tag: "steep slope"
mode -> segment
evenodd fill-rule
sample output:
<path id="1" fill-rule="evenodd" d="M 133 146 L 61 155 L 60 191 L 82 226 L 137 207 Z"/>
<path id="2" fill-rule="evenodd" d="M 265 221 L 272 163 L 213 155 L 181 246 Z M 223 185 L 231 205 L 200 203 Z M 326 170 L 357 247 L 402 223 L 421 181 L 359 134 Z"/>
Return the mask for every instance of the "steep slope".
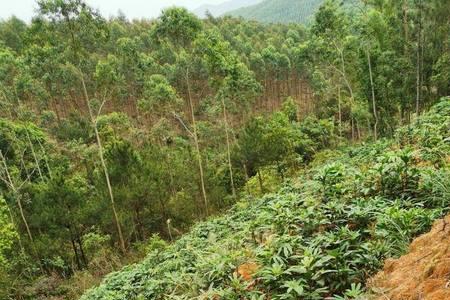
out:
<path id="1" fill-rule="evenodd" d="M 159 243 L 143 262 L 109 275 L 100 286 L 87 292 L 81 300 L 161 299 L 322 299 L 336 295 L 354 297 L 362 294 L 362 286 L 368 277 L 381 268 L 383 259 L 403 254 L 412 238 L 427 231 L 435 220 L 446 213 L 450 204 L 448 187 L 450 176 L 449 162 L 450 148 L 450 98 L 443 100 L 414 124 L 399 130 L 394 140 L 318 154 L 310 169 L 285 183 L 279 191 L 257 199 L 244 199 L 225 215 L 197 224 L 191 232 L 172 244 L 164 247 Z"/>
<path id="2" fill-rule="evenodd" d="M 242 17 L 246 19 L 251 19 L 268 23 L 278 23 L 276 22 L 287 23 L 293 22 L 300 23 L 307 23 L 321 4 L 323 3 L 323 0 L 267 0 L 255 5 L 238 9 L 227 13 L 227 15 L 238 17 Z"/>
<path id="3" fill-rule="evenodd" d="M 450 215 L 445 218 L 435 222 L 435 224 L 430 232 L 414 240 L 409 249 L 409 253 L 396 260 L 387 260 L 383 271 L 378 274 L 372 281 L 372 288 L 380 295 L 373 299 L 380 300 L 386 299 L 397 300 L 419 299 L 428 300 L 445 300 L 450 299 Z"/>
<path id="4" fill-rule="evenodd" d="M 207 11 L 211 13 L 215 17 L 217 17 L 231 11 L 241 8 L 257 4 L 263 0 L 230 0 L 223 3 L 215 5 L 204 4 L 193 11 L 197 16 L 201 18 L 205 17 Z"/>

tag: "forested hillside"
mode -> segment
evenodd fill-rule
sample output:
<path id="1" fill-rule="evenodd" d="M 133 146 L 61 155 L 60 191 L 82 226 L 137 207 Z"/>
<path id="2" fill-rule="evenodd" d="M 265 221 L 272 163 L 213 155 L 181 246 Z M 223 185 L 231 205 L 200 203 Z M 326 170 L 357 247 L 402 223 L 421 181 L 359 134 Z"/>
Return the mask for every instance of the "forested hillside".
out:
<path id="1" fill-rule="evenodd" d="M 226 12 L 226 15 L 230 15 L 236 17 L 242 17 L 246 19 L 269 23 L 308 23 L 312 19 L 314 14 L 322 3 L 325 1 L 321 0 L 265 0 L 260 3 L 250 6 L 243 7 L 235 10 Z"/>
<path id="2" fill-rule="evenodd" d="M 102 285 L 89 291 L 81 300 L 120 299 L 356 299 L 364 294 L 363 285 L 368 276 L 382 266 L 383 259 L 403 253 L 413 237 L 428 230 L 434 220 L 450 210 L 450 168 L 447 160 L 450 154 L 450 98 L 446 98 L 414 124 L 396 131 L 396 139 L 337 151 L 327 151 L 320 154 L 308 169 L 291 181 L 286 181 L 278 190 L 259 199 L 245 198 L 224 216 L 196 225 L 190 233 L 171 245 L 157 243 L 144 261 L 107 276 Z"/>
<path id="3" fill-rule="evenodd" d="M 84 295 L 83 299 L 318 299 L 332 295 L 351 300 L 363 292 L 366 278 L 381 267 L 384 258 L 402 254 L 412 237 L 428 229 L 432 221 L 448 212 L 449 116 L 450 74 L 450 3 L 441 0 L 419 1 L 364 1 L 350 14 L 336 1 L 326 1 L 317 11 L 308 27 L 300 24 L 270 24 L 229 17 L 199 19 L 184 8 L 167 8 L 157 19 L 128 21 L 124 15 L 106 19 L 81 0 L 38 0 L 36 15 L 29 24 L 14 17 L 0 22 L 0 299 L 77 299 L 88 289 L 99 284 L 105 275 L 142 260 L 114 274 Z"/>
<path id="4" fill-rule="evenodd" d="M 216 5 L 210 5 L 206 4 L 202 5 L 194 10 L 194 12 L 197 16 L 201 18 L 205 17 L 207 12 L 211 14 L 212 16 L 217 17 L 221 16 L 227 12 L 232 11 L 238 9 L 242 7 L 250 6 L 258 3 L 263 0 L 230 0 Z"/>

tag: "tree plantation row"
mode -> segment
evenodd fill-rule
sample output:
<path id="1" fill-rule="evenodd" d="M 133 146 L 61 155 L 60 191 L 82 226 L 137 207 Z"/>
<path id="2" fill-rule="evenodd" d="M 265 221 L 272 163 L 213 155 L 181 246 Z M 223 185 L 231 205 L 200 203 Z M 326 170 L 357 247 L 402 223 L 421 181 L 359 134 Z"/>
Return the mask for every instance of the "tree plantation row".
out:
<path id="1" fill-rule="evenodd" d="M 49 299 L 55 295 L 74 300 L 104 275 L 140 258 L 163 242 L 176 240 L 197 221 L 223 212 L 242 198 L 250 200 L 277 189 L 287 180 L 305 169 L 321 150 L 391 137 L 399 126 L 408 125 L 450 91 L 450 2 L 442 0 L 418 1 L 361 1 L 343 8 L 338 1 L 328 1 L 318 10 L 309 28 L 299 24 L 265 24 L 228 17 L 199 19 L 183 8 L 168 8 L 155 20 L 128 20 L 123 14 L 107 20 L 81 0 L 38 0 L 38 12 L 29 25 L 14 17 L 0 23 L 0 299 Z"/>

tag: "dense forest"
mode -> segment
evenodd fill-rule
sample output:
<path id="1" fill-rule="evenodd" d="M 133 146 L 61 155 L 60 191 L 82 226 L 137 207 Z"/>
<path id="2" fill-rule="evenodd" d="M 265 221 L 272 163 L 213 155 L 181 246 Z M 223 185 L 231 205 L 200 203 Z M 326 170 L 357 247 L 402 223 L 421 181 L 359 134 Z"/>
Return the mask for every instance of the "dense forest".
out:
<path id="1" fill-rule="evenodd" d="M 241 201 L 225 215 L 197 225 L 186 235 L 171 245 L 153 239 L 150 253 L 144 261 L 107 276 L 102 285 L 89 291 L 81 300 L 120 299 L 334 299 L 366 299 L 363 284 L 375 271 L 381 268 L 384 259 L 397 256 L 405 252 L 412 237 L 428 230 L 435 219 L 448 212 L 450 203 L 450 171 L 448 167 L 450 115 L 450 98 L 446 98 L 430 112 L 420 117 L 415 125 L 398 129 L 395 139 L 381 141 L 368 145 L 321 152 L 310 165 L 293 179 L 283 182 L 276 191 L 256 200 L 251 198 Z M 433 299 L 447 299 L 450 295 L 447 291 L 445 297 Z M 411 278 L 410 273 L 399 278 Z"/>
<path id="2" fill-rule="evenodd" d="M 255 20 L 266 23 L 309 23 L 313 17 L 314 14 L 322 3 L 325 1 L 321 0 L 265 0 L 259 3 L 249 6 L 242 7 L 225 13 L 226 15 L 230 15 L 236 17 L 242 17 L 246 19 Z"/>
<path id="3" fill-rule="evenodd" d="M 183 8 L 166 8 L 156 20 L 130 20 L 123 15 L 106 19 L 82 0 L 38 0 L 38 12 L 29 24 L 13 17 L 0 23 L 0 299 L 287 299 L 356 299 L 366 292 L 365 281 L 383 266 L 383 259 L 402 255 L 413 237 L 430 229 L 432 222 L 449 212 L 450 101 L 450 45 L 450 3 L 445 0 L 368 0 L 342 5 L 341 1 L 327 0 L 320 6 L 307 27 L 298 23 L 267 24 L 228 16 L 201 20 Z M 95 289 L 105 275 L 133 263 L 108 277 Z"/>
<path id="4" fill-rule="evenodd" d="M 245 7 L 251 6 L 258 3 L 263 0 L 229 0 L 219 4 L 214 5 L 210 4 L 204 4 L 197 8 L 192 11 L 200 18 L 206 17 L 208 13 L 216 17 L 222 16 L 226 13 L 240 8 Z"/>

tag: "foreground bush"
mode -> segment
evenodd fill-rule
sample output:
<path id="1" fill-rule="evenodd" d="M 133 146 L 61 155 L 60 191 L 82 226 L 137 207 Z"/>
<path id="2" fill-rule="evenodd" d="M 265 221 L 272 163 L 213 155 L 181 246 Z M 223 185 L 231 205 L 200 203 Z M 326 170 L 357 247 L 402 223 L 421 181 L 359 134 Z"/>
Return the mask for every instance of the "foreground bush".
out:
<path id="1" fill-rule="evenodd" d="M 362 287 L 366 279 L 381 267 L 384 259 L 402 254 L 413 237 L 428 230 L 435 219 L 447 212 L 450 199 L 447 187 L 450 171 L 448 167 L 450 116 L 450 99 L 444 99 L 432 111 L 419 119 L 414 126 L 399 130 L 397 139 L 348 149 L 338 157 L 327 159 L 295 180 L 286 182 L 278 192 L 267 195 L 256 201 L 238 203 L 228 214 L 199 224 L 188 234 L 164 250 L 155 250 L 140 264 L 133 265 L 108 276 L 100 287 L 90 290 L 81 300 L 110 299 L 230 299 L 323 299 L 327 297 L 356 297 L 362 293 Z"/>

